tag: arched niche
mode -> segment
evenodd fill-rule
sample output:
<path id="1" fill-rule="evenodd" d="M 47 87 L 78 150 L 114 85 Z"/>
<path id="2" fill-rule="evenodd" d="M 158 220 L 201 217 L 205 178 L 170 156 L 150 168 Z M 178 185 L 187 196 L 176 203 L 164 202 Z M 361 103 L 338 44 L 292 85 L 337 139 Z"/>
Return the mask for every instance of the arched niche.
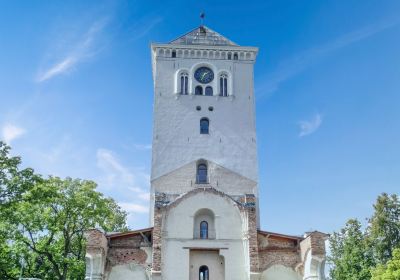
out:
<path id="1" fill-rule="evenodd" d="M 194 216 L 193 229 L 193 233 L 194 239 L 215 239 L 216 234 L 215 231 L 215 214 L 210 209 L 204 208 L 197 211 Z M 205 223 L 207 226 L 207 233 L 204 232 L 204 228 Z"/>

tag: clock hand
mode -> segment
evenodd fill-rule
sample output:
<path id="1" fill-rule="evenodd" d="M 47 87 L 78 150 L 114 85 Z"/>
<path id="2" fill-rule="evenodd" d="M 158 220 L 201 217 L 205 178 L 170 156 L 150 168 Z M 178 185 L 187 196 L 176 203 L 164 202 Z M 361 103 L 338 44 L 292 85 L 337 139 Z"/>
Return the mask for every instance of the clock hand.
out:
<path id="1" fill-rule="evenodd" d="M 201 79 L 204 79 L 204 75 L 205 77 L 208 73 L 209 72 L 204 72 L 202 75 Z"/>

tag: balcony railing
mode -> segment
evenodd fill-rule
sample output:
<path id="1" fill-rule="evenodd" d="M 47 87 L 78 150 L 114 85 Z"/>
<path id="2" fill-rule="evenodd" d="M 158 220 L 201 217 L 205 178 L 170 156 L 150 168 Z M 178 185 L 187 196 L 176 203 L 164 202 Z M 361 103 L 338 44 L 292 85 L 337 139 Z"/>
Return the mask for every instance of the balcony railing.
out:
<path id="1" fill-rule="evenodd" d="M 211 238 L 211 240 L 216 239 L 216 234 L 215 230 L 208 230 L 208 234 L 207 234 L 203 232 L 203 234 L 201 234 L 200 230 L 198 230 L 194 232 L 194 239 L 210 240 Z M 207 236 L 207 238 L 203 238 L 206 236 Z"/>

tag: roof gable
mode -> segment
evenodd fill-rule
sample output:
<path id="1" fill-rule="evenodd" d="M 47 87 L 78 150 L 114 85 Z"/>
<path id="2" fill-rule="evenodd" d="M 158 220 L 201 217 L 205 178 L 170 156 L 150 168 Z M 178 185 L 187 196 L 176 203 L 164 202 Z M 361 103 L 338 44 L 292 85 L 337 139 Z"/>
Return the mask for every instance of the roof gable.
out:
<path id="1" fill-rule="evenodd" d="M 202 25 L 185 34 L 170 42 L 170 44 L 183 45 L 200 45 L 221 46 L 238 46 L 238 45 L 220 34 L 216 32 L 205 26 Z"/>

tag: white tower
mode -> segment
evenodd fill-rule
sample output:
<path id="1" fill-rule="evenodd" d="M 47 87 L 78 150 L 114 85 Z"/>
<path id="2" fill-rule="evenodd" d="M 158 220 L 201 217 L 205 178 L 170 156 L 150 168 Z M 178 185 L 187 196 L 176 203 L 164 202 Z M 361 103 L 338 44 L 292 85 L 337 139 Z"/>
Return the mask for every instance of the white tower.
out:
<path id="1" fill-rule="evenodd" d="M 245 194 L 253 194 L 258 197 L 258 171 L 255 120 L 255 103 L 253 81 L 253 68 L 258 49 L 254 47 L 245 47 L 239 46 L 206 26 L 201 26 L 167 44 L 151 44 L 154 86 L 154 120 L 151 189 L 152 198 L 151 211 L 154 203 L 154 194 L 158 192 L 178 196 L 200 186 L 209 185 L 233 197 Z"/>

